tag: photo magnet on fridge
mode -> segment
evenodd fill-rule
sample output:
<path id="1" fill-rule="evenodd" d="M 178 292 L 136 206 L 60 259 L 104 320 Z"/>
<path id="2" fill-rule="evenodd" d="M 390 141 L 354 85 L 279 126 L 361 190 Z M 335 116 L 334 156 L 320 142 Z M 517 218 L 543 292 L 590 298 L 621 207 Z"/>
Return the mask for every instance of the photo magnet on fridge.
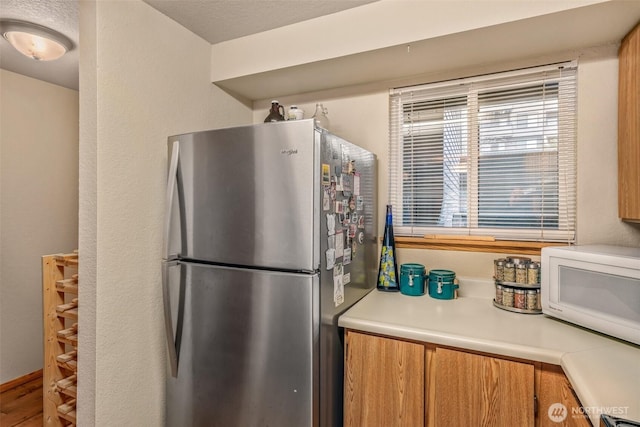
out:
<path id="1" fill-rule="evenodd" d="M 331 271 L 334 267 L 335 263 L 335 249 L 328 249 L 326 252 L 326 261 L 327 265 L 326 269 Z"/>
<path id="2" fill-rule="evenodd" d="M 329 186 L 331 183 L 330 165 L 328 164 L 322 164 L 322 185 L 325 186 Z"/>
<path id="3" fill-rule="evenodd" d="M 355 213 L 357 210 L 357 206 L 356 197 L 352 195 L 349 199 L 349 210 Z"/>
<path id="4" fill-rule="evenodd" d="M 336 191 L 342 191 L 342 187 L 340 178 L 340 175 L 336 175 L 338 176 L 332 176 L 331 181 L 331 183 L 332 187 L 335 183 L 335 187 Z"/>
<path id="5" fill-rule="evenodd" d="M 329 236 L 335 234 L 335 215 L 332 213 L 326 215 L 327 221 L 327 232 Z"/>
<path id="6" fill-rule="evenodd" d="M 347 265 L 351 263 L 351 258 L 352 256 L 350 247 L 345 247 L 343 253 L 343 264 L 346 265 Z"/>
<path id="7" fill-rule="evenodd" d="M 353 176 L 353 194 L 357 196 L 361 195 L 360 194 L 360 175 L 359 173 L 355 173 Z"/>
<path id="8" fill-rule="evenodd" d="M 335 235 L 330 235 L 332 236 L 328 236 L 328 240 L 327 241 L 328 245 L 328 249 L 335 249 Z"/>
<path id="9" fill-rule="evenodd" d="M 344 233 L 340 230 L 336 232 L 335 237 L 335 255 L 336 259 L 341 257 L 343 256 L 344 248 Z"/>
<path id="10" fill-rule="evenodd" d="M 341 168 L 343 173 L 349 173 L 350 163 L 350 157 L 347 146 L 343 146 L 342 149 L 342 163 Z"/>
<path id="11" fill-rule="evenodd" d="M 345 273 L 343 276 L 343 285 L 345 285 L 349 284 L 351 280 L 350 279 L 350 273 Z"/>
<path id="12" fill-rule="evenodd" d="M 344 174 L 342 174 L 340 178 L 341 185 L 342 187 L 343 195 L 347 197 L 351 196 L 353 189 L 352 175 Z"/>
<path id="13" fill-rule="evenodd" d="M 333 270 L 334 290 L 334 303 L 337 308 L 340 305 L 344 302 L 344 294 L 343 271 L 343 264 L 339 263 L 335 265 Z"/>

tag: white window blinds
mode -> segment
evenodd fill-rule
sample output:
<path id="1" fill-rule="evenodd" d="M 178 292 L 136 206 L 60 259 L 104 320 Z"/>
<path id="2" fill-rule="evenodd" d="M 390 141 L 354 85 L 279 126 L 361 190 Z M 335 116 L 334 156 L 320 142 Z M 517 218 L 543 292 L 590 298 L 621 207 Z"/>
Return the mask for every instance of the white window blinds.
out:
<path id="1" fill-rule="evenodd" d="M 394 226 L 397 235 L 454 234 L 494 236 L 499 239 L 573 242 L 575 238 L 576 202 L 576 64 L 572 62 L 433 84 L 395 89 L 390 92 L 390 202 L 394 207 Z"/>

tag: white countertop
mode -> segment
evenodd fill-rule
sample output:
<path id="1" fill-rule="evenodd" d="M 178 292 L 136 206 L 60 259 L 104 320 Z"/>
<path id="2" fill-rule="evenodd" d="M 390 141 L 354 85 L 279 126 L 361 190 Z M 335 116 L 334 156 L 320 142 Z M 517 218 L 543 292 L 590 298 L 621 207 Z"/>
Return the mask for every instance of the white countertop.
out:
<path id="1" fill-rule="evenodd" d="M 582 404 L 588 413 L 594 425 L 598 426 L 600 413 L 607 411 L 614 416 L 640 422 L 640 347 L 542 315 L 532 315 L 509 312 L 492 306 L 492 296 L 493 286 L 492 282 L 465 280 L 461 279 L 460 298 L 453 300 L 438 300 L 425 295 L 420 297 L 406 296 L 399 293 L 387 293 L 374 290 L 342 315 L 339 320 L 339 325 L 346 328 L 395 337 L 559 365 L 563 368 Z"/>

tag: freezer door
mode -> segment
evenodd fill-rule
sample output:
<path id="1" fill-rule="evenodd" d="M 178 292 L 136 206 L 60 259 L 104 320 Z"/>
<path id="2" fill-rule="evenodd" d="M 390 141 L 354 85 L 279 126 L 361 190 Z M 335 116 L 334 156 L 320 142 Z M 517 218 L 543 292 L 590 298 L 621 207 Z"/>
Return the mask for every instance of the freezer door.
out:
<path id="1" fill-rule="evenodd" d="M 301 271 L 316 271 L 319 267 L 319 249 L 314 243 L 314 233 L 318 228 L 319 214 L 316 204 L 319 199 L 319 167 L 316 161 L 319 149 L 314 140 L 315 131 L 312 119 L 292 122 L 272 123 L 187 134 L 169 138 L 170 172 L 168 183 L 167 200 L 174 201 L 173 206 L 167 206 L 167 234 L 169 242 L 165 257 L 209 261 L 217 263 L 244 266 L 254 266 Z"/>
<path id="2" fill-rule="evenodd" d="M 168 266 L 166 290 L 169 346 L 177 351 L 177 371 L 175 376 L 170 373 L 167 379 L 167 426 L 183 427 L 187 426 L 266 426 L 297 427 L 318 425 L 318 315 L 317 302 L 318 276 L 244 269 L 178 262 Z"/>

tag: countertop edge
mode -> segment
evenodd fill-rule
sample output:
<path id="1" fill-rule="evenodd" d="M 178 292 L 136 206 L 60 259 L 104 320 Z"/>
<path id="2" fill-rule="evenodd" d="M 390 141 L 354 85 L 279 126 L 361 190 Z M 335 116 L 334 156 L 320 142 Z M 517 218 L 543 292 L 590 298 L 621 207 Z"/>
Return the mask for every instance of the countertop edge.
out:
<path id="1" fill-rule="evenodd" d="M 583 407 L 591 407 L 598 406 L 592 395 L 579 379 L 581 375 L 573 370 L 573 368 L 570 364 L 566 362 L 566 358 L 563 357 L 563 361 L 560 365 L 562 368 L 577 396 L 580 402 Z M 589 413 L 588 415 L 591 423 L 594 426 L 600 426 L 600 418 L 598 414 Z"/>
<path id="2" fill-rule="evenodd" d="M 594 365 L 593 360 L 597 358 L 599 353 L 615 354 L 619 365 L 634 366 L 624 374 L 630 377 L 632 383 L 640 384 L 640 350 L 635 345 L 621 341 L 593 349 L 574 352 L 567 352 L 563 355 L 561 366 L 581 403 L 583 409 L 595 426 L 600 426 L 600 414 L 609 415 L 620 418 L 640 422 L 640 407 L 620 406 L 620 396 L 608 396 L 604 398 L 598 395 L 598 388 L 590 385 L 591 378 L 601 378 L 605 373 L 596 371 L 604 367 L 600 364 Z M 640 406 L 640 395 L 636 395 L 636 403 Z"/>
<path id="3" fill-rule="evenodd" d="M 557 365 L 561 365 L 562 357 L 565 353 L 553 350 L 517 345 L 511 343 L 476 339 L 469 336 L 459 335 L 433 330 L 412 328 L 402 325 L 396 325 L 343 315 L 339 318 L 338 325 L 344 328 L 388 336 L 394 338 L 402 338 L 421 342 L 453 347 L 501 356 L 523 359 Z"/>

